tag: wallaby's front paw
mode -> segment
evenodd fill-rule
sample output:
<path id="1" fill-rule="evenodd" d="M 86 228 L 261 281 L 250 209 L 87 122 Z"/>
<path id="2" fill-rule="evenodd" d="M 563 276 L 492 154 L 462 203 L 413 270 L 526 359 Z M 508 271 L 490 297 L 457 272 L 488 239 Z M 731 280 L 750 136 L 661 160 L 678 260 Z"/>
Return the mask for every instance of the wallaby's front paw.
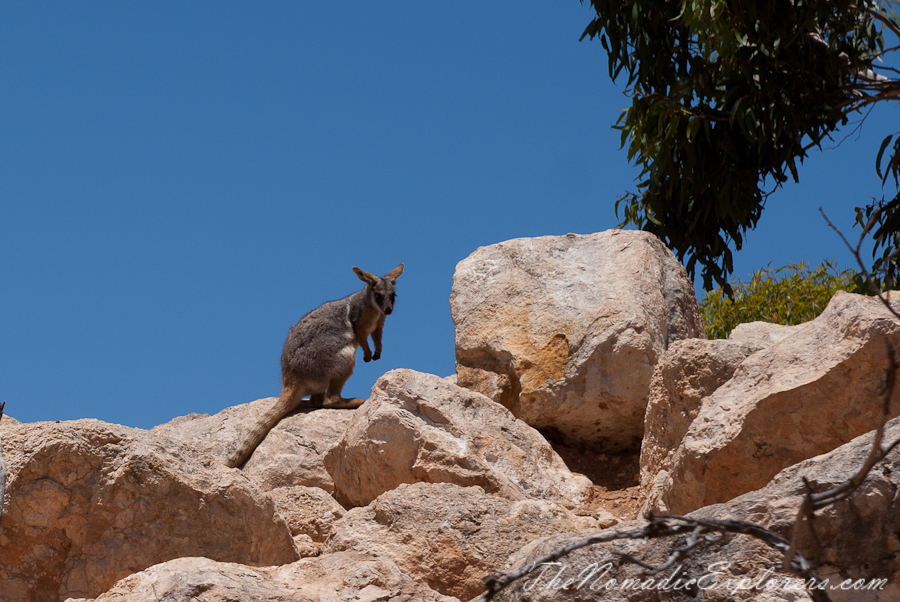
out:
<path id="1" fill-rule="evenodd" d="M 364 356 L 364 362 L 370 362 L 372 359 L 372 355 L 367 353 L 365 353 Z"/>
<path id="2" fill-rule="evenodd" d="M 373 360 L 379 360 L 381 356 L 380 352 L 375 352 L 373 356 L 372 357 Z"/>

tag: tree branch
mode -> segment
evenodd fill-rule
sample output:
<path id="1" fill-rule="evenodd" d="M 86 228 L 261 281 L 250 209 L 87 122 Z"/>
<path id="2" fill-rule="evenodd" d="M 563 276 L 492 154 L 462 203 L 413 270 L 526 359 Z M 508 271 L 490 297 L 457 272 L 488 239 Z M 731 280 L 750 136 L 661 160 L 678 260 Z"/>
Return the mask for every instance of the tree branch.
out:
<path id="1" fill-rule="evenodd" d="M 900 321 L 900 314 L 893 308 L 891 304 L 883 295 L 879 288 L 874 281 L 871 274 L 866 268 L 862 260 L 860 253 L 863 242 L 871 229 L 877 223 L 877 218 L 883 210 L 883 207 L 879 207 L 874 210 L 867 223 L 863 229 L 858 243 L 856 247 L 852 246 L 841 231 L 834 225 L 825 213 L 820 206 L 819 211 L 827 223 L 838 235 L 847 247 L 853 254 L 863 274 L 870 289 L 879 299 L 884 306 Z"/>
<path id="2" fill-rule="evenodd" d="M 505 573 L 499 572 L 484 579 L 487 591 L 480 597 L 480 602 L 488 602 L 503 589 L 541 565 L 553 562 L 580 548 L 611 541 L 629 539 L 650 539 L 688 534 L 688 538 L 684 545 L 677 547 L 662 565 L 651 565 L 624 553 L 611 552 L 627 562 L 636 564 L 654 574 L 666 569 L 695 549 L 706 543 L 710 543 L 719 539 L 710 537 L 709 533 L 727 533 L 748 535 L 762 541 L 771 547 L 786 553 L 791 547 L 790 542 L 776 532 L 751 522 L 734 520 L 697 519 L 676 515 L 652 516 L 645 527 L 636 530 L 606 532 L 577 541 L 552 551 L 515 571 Z M 793 556 L 790 565 L 791 571 L 806 578 L 819 581 L 810 562 L 798 553 Z M 830 599 L 822 592 L 822 598 L 810 592 L 816 602 L 826 602 Z"/>

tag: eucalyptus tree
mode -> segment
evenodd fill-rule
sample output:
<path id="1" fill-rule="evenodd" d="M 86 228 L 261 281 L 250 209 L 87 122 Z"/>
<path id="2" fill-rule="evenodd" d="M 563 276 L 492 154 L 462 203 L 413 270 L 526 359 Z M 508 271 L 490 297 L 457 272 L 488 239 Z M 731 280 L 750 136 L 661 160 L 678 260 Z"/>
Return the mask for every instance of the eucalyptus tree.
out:
<path id="1" fill-rule="evenodd" d="M 598 39 L 608 54 L 610 77 L 627 79 L 626 93 L 632 101 L 616 123 L 630 160 L 642 168 L 636 190 L 622 195 L 615 204 L 623 225 L 632 224 L 663 238 L 693 275 L 699 265 L 706 290 L 718 284 L 730 293 L 727 278 L 733 270 L 731 246 L 741 250 L 747 230 L 755 228 L 769 195 L 789 179 L 799 180 L 799 163 L 857 113 L 864 115 L 875 102 L 900 100 L 900 74 L 889 62 L 900 38 L 900 19 L 895 1 L 872 0 L 590 0 L 596 14 L 581 38 Z M 873 267 L 884 278 L 896 272 L 900 239 L 900 195 L 857 207 L 857 219 L 874 240 Z M 875 159 L 876 174 L 897 187 L 900 136 L 887 135 Z"/>

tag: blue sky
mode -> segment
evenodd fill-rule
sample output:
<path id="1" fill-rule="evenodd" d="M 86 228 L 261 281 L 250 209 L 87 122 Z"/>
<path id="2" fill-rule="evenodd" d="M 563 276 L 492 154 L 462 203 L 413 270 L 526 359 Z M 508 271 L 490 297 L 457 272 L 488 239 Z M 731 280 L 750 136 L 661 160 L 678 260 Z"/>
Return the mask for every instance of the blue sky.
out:
<path id="1" fill-rule="evenodd" d="M 92 418 L 146 428 L 191 412 L 207 412 L 279 393 L 279 358 L 287 329 L 312 307 L 362 288 L 350 267 L 383 274 L 404 261 L 396 310 L 386 323 L 383 359 L 358 366 L 343 393 L 364 398 L 381 373 L 400 366 L 447 376 L 454 370 L 453 330 L 448 303 L 454 266 L 479 246 L 519 237 L 597 232 L 616 226 L 613 203 L 636 176 L 610 127 L 628 101 L 607 76 L 605 53 L 598 42 L 578 42 L 592 10 L 574 0 L 552 3 L 273 2 L 7 3 L 0 9 L 0 306 L 0 398 L 9 414 L 23 421 Z M 821 204 L 844 229 L 850 229 L 854 206 L 882 193 L 872 167 L 879 142 L 897 127 L 883 106 L 872 114 L 863 129 L 837 149 L 812 155 L 801 170 L 801 184 L 788 186 L 771 197 L 761 222 L 735 260 L 740 277 L 762 266 L 835 257 L 848 268 L 852 259 L 816 213 Z"/>

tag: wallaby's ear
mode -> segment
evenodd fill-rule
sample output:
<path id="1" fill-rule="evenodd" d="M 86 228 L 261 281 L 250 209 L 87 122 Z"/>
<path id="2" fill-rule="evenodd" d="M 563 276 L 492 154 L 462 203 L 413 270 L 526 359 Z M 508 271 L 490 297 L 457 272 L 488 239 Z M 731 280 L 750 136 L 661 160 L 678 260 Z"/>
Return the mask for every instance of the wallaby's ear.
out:
<path id="1" fill-rule="evenodd" d="M 383 278 L 389 280 L 393 283 L 402 274 L 405 264 L 401 263 L 393 270 L 384 276 Z"/>
<path id="2" fill-rule="evenodd" d="M 378 281 L 378 277 L 357 267 L 353 266 L 352 269 L 359 279 L 368 284 L 374 287 Z"/>

